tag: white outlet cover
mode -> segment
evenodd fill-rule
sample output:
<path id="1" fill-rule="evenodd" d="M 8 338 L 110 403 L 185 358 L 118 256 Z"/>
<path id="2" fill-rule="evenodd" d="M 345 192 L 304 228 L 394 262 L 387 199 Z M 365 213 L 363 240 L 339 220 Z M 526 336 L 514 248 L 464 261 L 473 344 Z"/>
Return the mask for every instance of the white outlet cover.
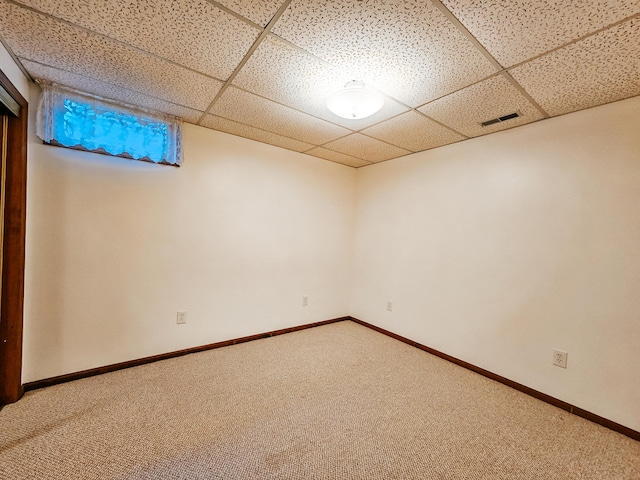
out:
<path id="1" fill-rule="evenodd" d="M 187 312 L 185 311 L 178 311 L 177 314 L 176 323 L 179 324 L 186 324 L 186 318 Z"/>
<path id="2" fill-rule="evenodd" d="M 552 361 L 553 365 L 563 368 L 567 368 L 567 362 L 568 352 L 561 350 L 557 349 L 553 349 L 553 357 Z"/>

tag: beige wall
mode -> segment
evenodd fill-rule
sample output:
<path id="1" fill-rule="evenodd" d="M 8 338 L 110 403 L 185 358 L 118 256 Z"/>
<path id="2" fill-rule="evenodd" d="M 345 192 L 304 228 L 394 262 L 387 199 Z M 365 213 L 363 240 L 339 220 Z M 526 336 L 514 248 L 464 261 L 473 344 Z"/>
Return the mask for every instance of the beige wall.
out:
<path id="1" fill-rule="evenodd" d="M 352 305 L 352 315 L 640 431 L 640 134 L 638 128 L 640 97 L 627 100 L 358 170 L 358 176 Z M 569 351 L 567 370 L 551 365 L 553 347 Z M 386 301 L 394 301 L 392 313 L 386 310 Z"/>
<path id="2" fill-rule="evenodd" d="M 29 80 L 24 75 L 5 48 L 1 42 L 0 44 L 0 68 L 25 99 L 29 100 Z"/>
<path id="3" fill-rule="evenodd" d="M 356 171 L 352 168 L 191 125 L 184 125 L 184 165 L 179 169 L 42 145 L 37 138 L 31 137 L 29 164 L 27 262 L 24 357 L 24 382 L 142 357 L 346 315 L 348 311 L 348 292 Z M 176 311 L 187 310 L 187 325 L 176 325 Z M 309 305 L 302 308 L 302 295 L 309 295 Z"/>

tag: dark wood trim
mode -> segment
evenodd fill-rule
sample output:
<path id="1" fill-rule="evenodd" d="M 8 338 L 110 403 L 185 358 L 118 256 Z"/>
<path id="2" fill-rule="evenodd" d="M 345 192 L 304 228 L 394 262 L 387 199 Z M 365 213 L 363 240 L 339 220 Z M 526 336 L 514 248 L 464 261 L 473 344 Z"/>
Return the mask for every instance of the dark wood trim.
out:
<path id="1" fill-rule="evenodd" d="M 2 252 L 2 292 L 0 300 L 0 405 L 14 402 L 21 398 L 23 391 L 21 382 L 23 322 L 25 248 L 26 214 L 27 151 L 28 103 L 2 71 L 0 71 L 0 84 L 20 106 L 19 117 L 9 116 L 5 194 L 4 229 L 4 238 Z"/>
<path id="2" fill-rule="evenodd" d="M 602 417 L 516 382 L 436 350 L 404 337 L 353 317 L 347 316 L 248 336 L 157 355 L 72 373 L 49 378 L 28 383 L 24 385 L 24 390 L 29 391 L 114 371 L 190 354 L 275 336 L 324 325 L 349 320 L 446 360 L 515 389 L 538 399 L 636 440 L 640 440 L 640 432 Z"/>
<path id="3" fill-rule="evenodd" d="M 595 414 L 516 382 L 479 367 L 436 350 L 382 328 L 350 316 L 349 319 L 354 322 L 391 337 L 402 342 L 417 348 L 472 371 L 522 392 L 540 400 L 598 424 L 636 440 L 640 440 L 640 432 Z"/>
<path id="4" fill-rule="evenodd" d="M 25 391 L 29 391 L 58 384 L 98 375 L 154 362 L 173 358 L 193 353 L 196 353 L 251 341 L 266 338 L 338 322 L 350 320 L 350 317 L 341 317 L 282 329 L 248 336 L 219 342 L 142 358 L 73 373 L 58 376 L 27 383 L 24 386 Z"/>

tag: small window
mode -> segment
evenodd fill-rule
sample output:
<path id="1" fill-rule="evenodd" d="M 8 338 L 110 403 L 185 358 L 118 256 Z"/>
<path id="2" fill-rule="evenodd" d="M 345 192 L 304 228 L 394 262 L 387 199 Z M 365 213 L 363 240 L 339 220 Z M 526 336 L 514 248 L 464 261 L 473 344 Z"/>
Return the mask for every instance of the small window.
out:
<path id="1" fill-rule="evenodd" d="M 45 84 L 39 108 L 38 123 L 38 134 L 44 142 L 53 145 L 161 164 L 179 166 L 181 162 L 180 135 L 181 126 L 178 119 L 163 114 L 153 113 L 55 85 Z"/>

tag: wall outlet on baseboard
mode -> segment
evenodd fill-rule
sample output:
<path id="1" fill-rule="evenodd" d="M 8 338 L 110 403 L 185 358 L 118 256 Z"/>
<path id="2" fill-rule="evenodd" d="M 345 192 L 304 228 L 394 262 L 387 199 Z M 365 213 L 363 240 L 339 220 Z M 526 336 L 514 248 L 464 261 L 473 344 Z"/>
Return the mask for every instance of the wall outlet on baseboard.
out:
<path id="1" fill-rule="evenodd" d="M 393 302 L 391 301 L 387 301 L 386 306 L 386 310 L 391 312 L 392 310 L 393 312 Z"/>
<path id="2" fill-rule="evenodd" d="M 557 349 L 553 349 L 553 365 L 563 368 L 567 368 L 567 361 L 568 353 L 565 351 L 559 350 Z"/>
<path id="3" fill-rule="evenodd" d="M 302 297 L 302 306 L 308 306 L 309 302 L 309 297 L 306 295 Z"/>
<path id="4" fill-rule="evenodd" d="M 179 311 L 177 312 L 176 323 L 179 324 L 186 324 L 187 316 L 187 312 L 185 311 Z"/>

